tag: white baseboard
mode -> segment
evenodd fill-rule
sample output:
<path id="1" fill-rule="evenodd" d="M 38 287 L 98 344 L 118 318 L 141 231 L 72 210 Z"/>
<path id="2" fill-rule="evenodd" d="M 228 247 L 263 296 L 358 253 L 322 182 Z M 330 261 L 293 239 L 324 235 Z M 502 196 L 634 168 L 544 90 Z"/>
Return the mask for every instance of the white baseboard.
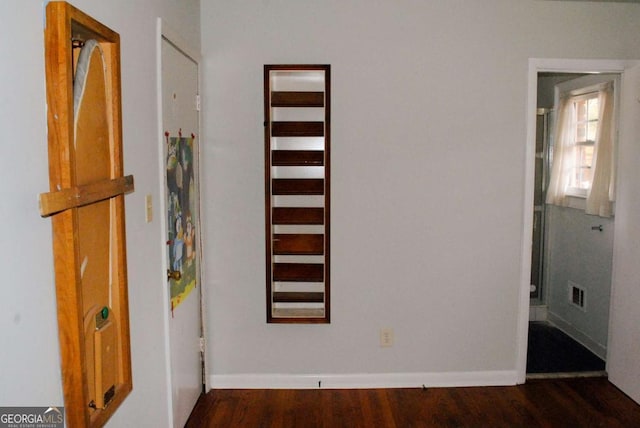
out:
<path id="1" fill-rule="evenodd" d="M 516 369 L 511 371 L 459 372 L 433 373 L 391 373 L 369 374 L 245 374 L 209 375 L 209 384 L 212 389 L 357 389 L 386 388 L 443 387 L 482 386 L 501 386 L 514 385 L 518 382 Z"/>
<path id="2" fill-rule="evenodd" d="M 561 317 L 549 311 L 548 316 L 548 321 L 562 331 L 579 343 L 588 349 L 600 358 L 606 361 L 606 354 L 607 352 L 606 347 L 600 344 L 574 327 Z"/>
<path id="3" fill-rule="evenodd" d="M 546 305 L 538 305 L 534 306 L 530 306 L 529 313 L 529 321 L 547 321 L 548 317 L 548 309 Z"/>

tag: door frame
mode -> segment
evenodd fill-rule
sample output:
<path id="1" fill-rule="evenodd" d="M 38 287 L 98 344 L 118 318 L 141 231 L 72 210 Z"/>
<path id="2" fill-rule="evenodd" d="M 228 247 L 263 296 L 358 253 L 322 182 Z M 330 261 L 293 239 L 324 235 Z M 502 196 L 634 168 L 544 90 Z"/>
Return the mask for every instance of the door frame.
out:
<path id="1" fill-rule="evenodd" d="M 159 153 L 158 157 L 160 193 L 158 199 L 160 230 L 163 266 L 161 270 L 162 274 L 161 282 L 166 288 L 167 278 L 165 273 L 169 267 L 169 262 L 166 251 L 167 233 L 165 225 L 165 214 L 167 210 L 167 202 L 164 194 L 166 182 L 166 167 L 164 157 L 164 150 L 165 140 L 163 118 L 162 59 L 162 44 L 164 39 L 196 63 L 197 67 L 197 84 L 199 93 L 201 86 L 201 75 L 200 71 L 201 55 L 173 29 L 158 17 L 156 29 L 156 63 L 157 119 L 157 137 Z M 203 353 L 202 378 L 206 389 L 210 390 L 206 367 L 206 315 L 204 303 L 205 299 L 204 274 L 205 256 L 204 258 L 201 228 L 201 201 L 198 201 L 197 248 L 200 252 L 199 273 L 200 282 L 199 287 L 199 299 L 201 335 L 205 342 L 201 344 Z M 163 300 L 163 324 L 164 334 L 165 376 L 167 387 L 168 412 L 167 416 L 169 421 L 174 421 L 173 385 L 172 376 L 170 332 L 171 310 L 167 300 Z M 197 176 L 199 192 L 202 183 L 201 146 L 199 140 L 198 145 L 198 166 Z M 201 109 L 198 109 L 198 139 L 201 135 Z"/>
<path id="2" fill-rule="evenodd" d="M 537 85 L 538 73 L 542 72 L 597 73 L 616 73 L 623 76 L 626 69 L 638 65 L 639 61 L 629 60 L 570 59 L 530 58 L 528 65 L 528 85 L 526 115 L 526 129 L 527 133 L 525 151 L 523 206 L 523 223 L 521 257 L 519 307 L 517 328 L 516 369 L 517 383 L 521 384 L 526 382 L 526 370 L 530 297 L 530 286 L 533 220 L 533 198 L 535 183 L 534 176 L 536 119 L 537 99 Z M 611 319 L 614 308 L 611 305 L 609 319 L 609 337 L 612 329 Z M 615 284 L 612 280 L 611 294 L 614 293 Z M 614 258 L 616 245 L 614 241 Z M 613 275 L 615 275 L 615 262 Z M 620 78 L 623 83 L 625 78 Z"/>

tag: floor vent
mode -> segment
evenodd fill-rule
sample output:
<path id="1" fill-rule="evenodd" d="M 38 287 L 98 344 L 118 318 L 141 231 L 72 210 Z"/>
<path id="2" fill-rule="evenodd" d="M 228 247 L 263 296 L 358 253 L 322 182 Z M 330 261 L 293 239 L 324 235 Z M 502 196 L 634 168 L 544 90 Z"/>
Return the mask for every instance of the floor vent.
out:
<path id="1" fill-rule="evenodd" d="M 571 281 L 568 281 L 568 288 L 569 296 L 568 294 L 569 303 L 577 307 L 583 311 L 586 311 L 586 290 L 577 284 Z"/>

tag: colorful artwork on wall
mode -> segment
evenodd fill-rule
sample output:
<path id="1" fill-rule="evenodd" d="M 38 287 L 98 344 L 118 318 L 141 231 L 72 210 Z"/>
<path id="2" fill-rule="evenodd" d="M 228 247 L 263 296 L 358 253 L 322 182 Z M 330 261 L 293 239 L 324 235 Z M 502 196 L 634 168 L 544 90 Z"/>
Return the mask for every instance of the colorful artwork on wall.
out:
<path id="1" fill-rule="evenodd" d="M 179 279 L 170 279 L 170 295 L 172 312 L 182 302 L 197 285 L 196 247 L 195 230 L 197 212 L 194 167 L 194 134 L 189 137 L 171 137 L 166 132 L 167 156 L 166 162 L 167 174 L 167 211 L 168 251 L 169 269 L 175 272 L 180 272 Z"/>

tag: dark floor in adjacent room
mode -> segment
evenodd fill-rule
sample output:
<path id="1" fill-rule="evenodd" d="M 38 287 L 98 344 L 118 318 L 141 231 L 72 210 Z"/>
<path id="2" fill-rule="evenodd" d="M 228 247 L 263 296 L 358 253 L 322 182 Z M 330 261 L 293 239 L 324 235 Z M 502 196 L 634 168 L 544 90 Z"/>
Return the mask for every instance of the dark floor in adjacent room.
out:
<path id="1" fill-rule="evenodd" d="M 529 329 L 527 365 L 526 374 L 559 373 L 596 372 L 605 371 L 605 362 L 583 346 L 558 329 L 544 322 L 529 322 Z"/>

